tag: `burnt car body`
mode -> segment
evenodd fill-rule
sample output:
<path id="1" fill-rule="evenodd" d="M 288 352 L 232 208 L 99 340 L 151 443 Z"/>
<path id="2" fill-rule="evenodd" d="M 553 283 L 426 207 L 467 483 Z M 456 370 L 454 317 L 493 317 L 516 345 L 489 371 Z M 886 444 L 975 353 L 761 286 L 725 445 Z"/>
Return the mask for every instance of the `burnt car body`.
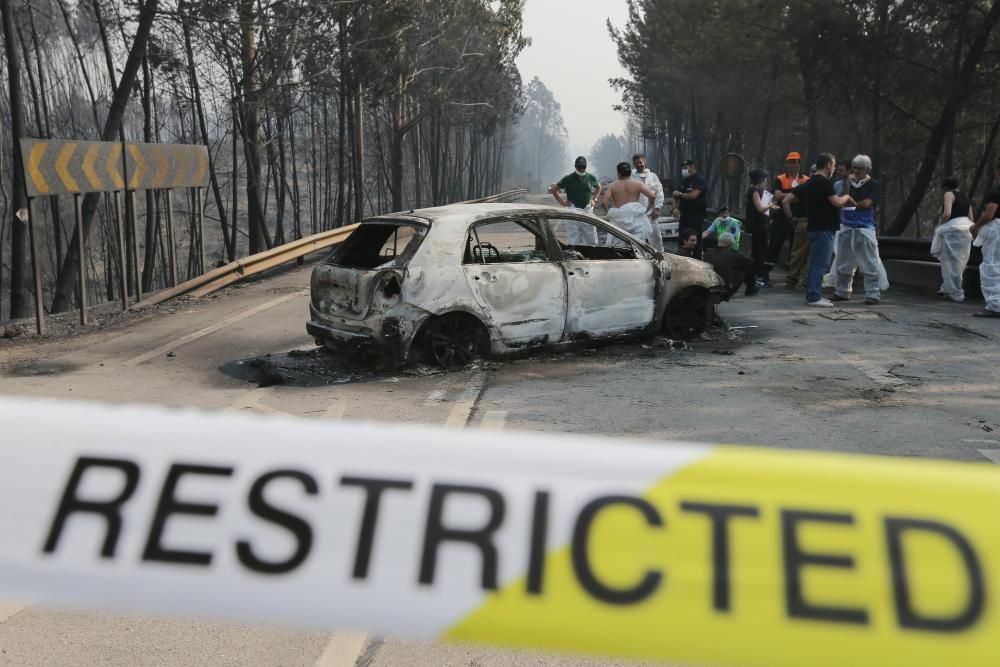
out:
<path id="1" fill-rule="evenodd" d="M 584 342 L 664 333 L 673 338 L 692 338 L 710 322 L 725 286 L 709 264 L 661 253 L 613 225 L 586 213 L 545 206 L 514 204 L 463 204 L 387 215 L 366 220 L 312 272 L 310 314 L 306 329 L 319 343 L 340 350 L 368 350 L 391 366 L 419 359 L 446 367 L 459 366 L 482 354 L 505 355 Z M 582 239 L 603 238 L 602 246 Z"/>

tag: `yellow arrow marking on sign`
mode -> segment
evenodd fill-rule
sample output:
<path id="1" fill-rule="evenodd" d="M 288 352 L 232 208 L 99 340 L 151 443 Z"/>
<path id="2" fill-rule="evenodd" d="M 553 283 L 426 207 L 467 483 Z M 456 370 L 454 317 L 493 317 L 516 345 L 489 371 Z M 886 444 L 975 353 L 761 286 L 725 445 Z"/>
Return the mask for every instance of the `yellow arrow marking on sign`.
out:
<path id="1" fill-rule="evenodd" d="M 134 190 L 139 189 L 143 182 L 143 177 L 147 170 L 147 164 L 141 150 L 137 144 L 128 144 L 128 150 L 135 162 L 137 167 L 130 181 L 130 189 Z"/>
<path id="2" fill-rule="evenodd" d="M 28 173 L 38 193 L 43 194 L 50 192 L 50 188 L 39 168 L 48 146 L 48 142 L 38 142 L 33 145 L 29 156 L 28 167 Z"/>
<path id="3" fill-rule="evenodd" d="M 165 150 L 160 146 L 154 146 L 152 150 L 156 160 L 156 170 L 152 179 L 151 186 L 158 189 L 164 186 L 166 177 L 169 169 L 169 163 Z"/>
<path id="4" fill-rule="evenodd" d="M 197 170 L 195 176 L 194 182 L 197 186 L 201 186 L 207 170 L 208 164 L 207 156 L 203 153 L 199 151 L 197 154 Z"/>
<path id="5" fill-rule="evenodd" d="M 103 182 L 95 169 L 94 163 L 99 154 L 101 146 L 99 143 L 94 143 L 85 151 L 82 167 L 84 173 L 91 187 L 96 190 L 103 190 Z"/>
<path id="6" fill-rule="evenodd" d="M 55 171 L 60 178 L 66 190 L 73 192 L 79 192 L 80 188 L 72 174 L 68 170 L 69 163 L 76 150 L 78 144 L 74 143 L 66 143 L 60 152 L 55 164 Z"/>
<path id="7" fill-rule="evenodd" d="M 110 146 L 109 152 L 109 156 L 105 164 L 105 167 L 115 189 L 120 190 L 124 188 L 124 181 L 120 172 L 122 148 L 120 144 L 116 143 Z"/>

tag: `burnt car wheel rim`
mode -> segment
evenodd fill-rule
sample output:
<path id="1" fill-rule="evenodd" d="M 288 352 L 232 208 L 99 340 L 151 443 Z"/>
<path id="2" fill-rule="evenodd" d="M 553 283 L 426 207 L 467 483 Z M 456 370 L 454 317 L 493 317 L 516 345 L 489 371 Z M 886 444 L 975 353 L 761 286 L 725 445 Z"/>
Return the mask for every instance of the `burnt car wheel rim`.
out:
<path id="1" fill-rule="evenodd" d="M 690 339 L 702 332 L 707 324 L 707 309 L 705 299 L 699 294 L 692 292 L 678 294 L 669 304 L 664 323 L 663 332 L 672 339 Z"/>
<path id="2" fill-rule="evenodd" d="M 473 361 L 479 356 L 480 348 L 480 332 L 475 323 L 464 318 L 448 317 L 434 323 L 428 333 L 430 350 L 434 362 L 447 369 L 462 367 Z"/>

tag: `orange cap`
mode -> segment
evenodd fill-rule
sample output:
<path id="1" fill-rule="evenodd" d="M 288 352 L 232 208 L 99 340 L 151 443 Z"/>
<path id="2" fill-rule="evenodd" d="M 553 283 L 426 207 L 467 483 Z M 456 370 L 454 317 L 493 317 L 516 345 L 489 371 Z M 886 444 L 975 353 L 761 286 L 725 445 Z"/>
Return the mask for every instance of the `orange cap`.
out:
<path id="1" fill-rule="evenodd" d="M 797 160 L 801 161 L 801 154 L 795 151 L 787 153 L 785 160 L 788 161 L 793 160 Z"/>

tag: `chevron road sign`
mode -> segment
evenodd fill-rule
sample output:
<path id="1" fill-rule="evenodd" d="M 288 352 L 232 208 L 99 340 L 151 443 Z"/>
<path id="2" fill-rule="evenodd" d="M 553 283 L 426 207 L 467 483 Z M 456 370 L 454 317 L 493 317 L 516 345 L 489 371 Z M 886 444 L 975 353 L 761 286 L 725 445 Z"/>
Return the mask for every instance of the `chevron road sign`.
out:
<path id="1" fill-rule="evenodd" d="M 110 191 L 206 187 L 209 181 L 208 154 L 205 146 L 186 145 L 22 139 L 20 145 L 28 197 Z"/>

